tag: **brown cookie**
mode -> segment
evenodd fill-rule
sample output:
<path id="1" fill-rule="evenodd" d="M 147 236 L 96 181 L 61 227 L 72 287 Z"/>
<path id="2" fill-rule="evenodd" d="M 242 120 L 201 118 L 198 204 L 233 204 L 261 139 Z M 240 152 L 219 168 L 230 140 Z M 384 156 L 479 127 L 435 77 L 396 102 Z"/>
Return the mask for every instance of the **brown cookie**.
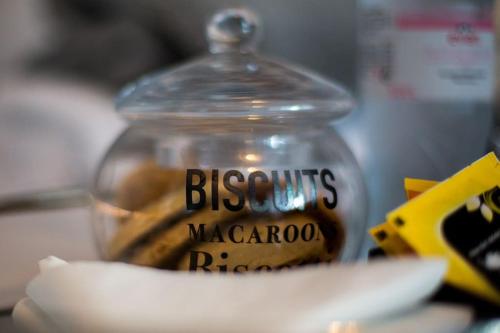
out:
<path id="1" fill-rule="evenodd" d="M 149 204 L 161 198 L 164 194 L 180 188 L 184 185 L 185 172 L 178 169 L 167 169 L 160 166 L 155 162 L 151 160 L 143 163 L 131 172 L 123 181 L 118 188 L 116 195 L 116 205 L 121 208 L 131 211 L 140 210 Z"/>
<path id="2" fill-rule="evenodd" d="M 159 200 L 148 205 L 141 211 L 134 212 L 119 226 L 118 230 L 110 242 L 108 250 L 108 255 L 109 259 L 114 260 L 118 259 L 133 245 L 161 226 L 172 222 L 184 214 L 188 213 L 185 209 L 185 191 L 182 189 L 166 195 Z"/>
<path id="3" fill-rule="evenodd" d="M 119 259 L 132 250 L 135 245 L 155 232 L 171 227 L 177 223 L 180 218 L 196 212 L 186 210 L 186 192 L 184 187 L 165 194 L 159 199 L 149 204 L 139 211 L 133 212 L 128 218 L 122 219 L 117 231 L 115 235 L 112 239 L 108 248 L 108 259 L 115 260 Z M 206 184 L 206 201 L 210 203 L 211 197 L 211 183 Z M 219 190 L 220 195 L 232 197 L 225 188 L 220 187 Z M 199 193 L 194 191 L 192 195 L 195 202 L 199 200 Z"/>
<path id="4" fill-rule="evenodd" d="M 215 211 L 208 207 L 201 211 L 185 217 L 176 223 L 172 228 L 162 231 L 157 235 L 152 237 L 150 241 L 135 252 L 129 262 L 140 265 L 157 267 L 164 266 L 168 266 L 182 253 L 182 249 L 189 246 L 193 240 L 192 229 L 197 228 L 202 224 L 204 232 L 211 233 L 214 227 L 225 222 L 234 220 L 248 213 L 248 209 L 244 209 L 237 212 L 228 211 L 224 209 Z"/>

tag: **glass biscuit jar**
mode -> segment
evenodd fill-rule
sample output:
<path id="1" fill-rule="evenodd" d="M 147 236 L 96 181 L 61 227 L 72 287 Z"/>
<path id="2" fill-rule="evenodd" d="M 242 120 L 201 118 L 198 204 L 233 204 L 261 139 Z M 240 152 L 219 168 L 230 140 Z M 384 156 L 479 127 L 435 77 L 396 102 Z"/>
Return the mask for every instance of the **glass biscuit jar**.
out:
<path id="1" fill-rule="evenodd" d="M 355 259 L 365 235 L 366 196 L 362 177 L 353 155 L 331 126 L 331 122 L 348 114 L 353 106 L 353 99 L 343 88 L 309 71 L 287 64 L 270 60 L 254 53 L 259 31 L 258 18 L 246 9 L 226 9 L 215 14 L 206 29 L 211 51 L 208 56 L 174 69 L 147 76 L 123 89 L 117 99 L 117 110 L 129 123 L 129 127 L 111 147 L 100 166 L 94 188 L 94 224 L 100 250 L 105 259 L 123 261 L 140 265 L 177 270 L 224 272 L 239 272 L 283 269 L 302 265 Z"/>

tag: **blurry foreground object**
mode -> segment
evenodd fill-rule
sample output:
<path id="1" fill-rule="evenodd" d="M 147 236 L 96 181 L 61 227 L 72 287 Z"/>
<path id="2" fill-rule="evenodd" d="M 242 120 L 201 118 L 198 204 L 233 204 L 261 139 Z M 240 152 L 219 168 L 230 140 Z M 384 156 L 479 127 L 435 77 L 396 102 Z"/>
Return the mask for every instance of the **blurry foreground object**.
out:
<path id="1" fill-rule="evenodd" d="M 397 256 L 415 255 L 424 256 L 445 256 L 449 262 L 449 269 L 446 275 L 446 281 L 455 287 L 459 288 L 500 305 L 500 164 L 493 152 L 450 178 L 440 183 L 435 183 L 428 181 L 408 180 L 405 186 L 411 199 L 408 203 L 389 213 L 387 217 L 387 222 L 370 230 L 372 235 L 379 245 L 388 255 Z"/>
<path id="2" fill-rule="evenodd" d="M 378 321 L 378 325 L 384 327 L 380 321 L 390 319 L 396 321 L 399 314 L 408 319 L 408 312 L 413 311 L 415 316 L 424 320 L 426 311 L 432 313 L 432 309 L 422 310 L 415 307 L 436 290 L 447 267 L 441 260 L 421 260 L 417 259 L 391 260 L 368 264 L 330 265 L 300 268 L 278 273 L 265 272 L 248 274 L 195 274 L 187 272 L 170 272 L 118 263 L 78 262 L 68 264 L 56 258 L 47 258 L 40 263 L 41 274 L 30 282 L 26 290 L 28 297 L 18 303 L 14 311 L 15 323 L 25 333 L 52 332 L 200 332 L 324 332 L 339 333 L 342 326 L 370 327 L 370 321 Z M 420 324 L 420 333 L 457 332 L 463 330 L 472 318 L 469 311 L 459 308 L 437 308 L 441 323 Z M 412 330 L 402 330 L 399 332 L 415 332 L 415 323 Z"/>

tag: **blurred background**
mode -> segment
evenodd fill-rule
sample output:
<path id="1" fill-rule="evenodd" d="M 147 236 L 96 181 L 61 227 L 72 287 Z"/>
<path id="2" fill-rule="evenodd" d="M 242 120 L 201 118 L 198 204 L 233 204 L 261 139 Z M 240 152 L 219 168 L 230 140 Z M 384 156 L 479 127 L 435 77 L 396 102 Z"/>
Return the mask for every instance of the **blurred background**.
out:
<path id="1" fill-rule="evenodd" d="M 90 188 L 95 169 L 104 152 L 126 125 L 113 111 L 113 97 L 121 86 L 148 72 L 169 67 L 206 53 L 205 22 L 217 9 L 230 6 L 246 6 L 261 15 L 264 31 L 259 50 L 264 54 L 300 64 L 344 85 L 357 96 L 358 106 L 347 118 L 335 124 L 354 152 L 363 170 L 370 195 L 370 225 L 382 222 L 385 213 L 404 201 L 402 179 L 406 176 L 433 179 L 444 179 L 489 151 L 500 147 L 500 140 L 495 130 L 495 57 L 494 1 L 406 0 L 216 0 L 179 1 L 171 0 L 0 0 L 0 197 L 59 188 Z M 2 215 L 0 221 L 0 308 L 7 310 L 23 295 L 25 283 L 36 273 L 36 262 L 50 254 L 67 259 L 97 259 L 88 210 L 82 207 L 55 211 Z"/>

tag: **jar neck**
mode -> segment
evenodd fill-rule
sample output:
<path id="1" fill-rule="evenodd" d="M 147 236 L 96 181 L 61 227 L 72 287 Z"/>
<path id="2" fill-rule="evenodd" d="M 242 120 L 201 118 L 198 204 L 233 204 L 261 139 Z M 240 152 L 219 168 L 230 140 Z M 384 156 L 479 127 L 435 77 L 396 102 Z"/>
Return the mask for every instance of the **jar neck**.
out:
<path id="1" fill-rule="evenodd" d="M 315 120 L 295 118 L 291 119 L 251 118 L 246 119 L 236 118 L 168 118 L 153 120 L 136 120 L 129 122 L 130 127 L 148 131 L 178 133 L 184 134 L 189 133 L 203 134 L 204 133 L 209 134 L 224 133 L 228 132 L 235 133 L 242 132 L 240 133 L 285 134 L 291 134 L 301 132 L 305 132 L 324 131 L 331 127 L 333 120 L 327 120 L 325 119 Z"/>

